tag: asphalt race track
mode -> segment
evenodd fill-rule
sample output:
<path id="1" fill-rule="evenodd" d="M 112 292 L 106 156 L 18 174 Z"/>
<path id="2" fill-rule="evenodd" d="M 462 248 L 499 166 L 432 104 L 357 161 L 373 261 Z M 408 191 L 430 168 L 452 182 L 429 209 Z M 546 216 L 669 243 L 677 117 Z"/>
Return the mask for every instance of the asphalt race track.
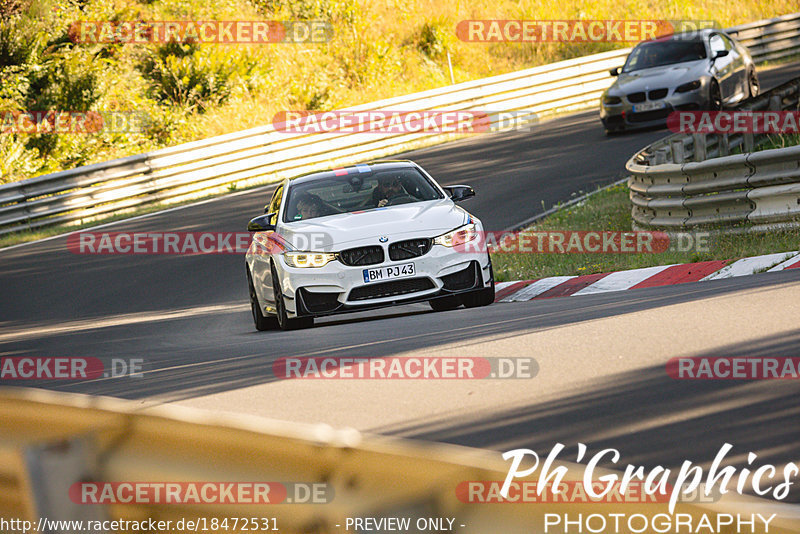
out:
<path id="1" fill-rule="evenodd" d="M 593 448 L 619 447 L 626 463 L 677 465 L 690 453 L 695 461 L 709 461 L 725 442 L 760 454 L 760 461 L 776 464 L 800 460 L 800 381 L 674 381 L 665 372 L 666 361 L 677 356 L 800 356 L 800 269 L 718 281 L 433 313 L 426 304 L 319 320 L 316 328 L 297 332 L 255 332 L 249 313 L 243 257 L 233 255 L 181 256 L 81 256 L 70 253 L 61 237 L 0 252 L 0 355 L 97 357 L 103 360 L 142 358 L 143 376 L 72 382 L 26 382 L 7 380 L 0 383 L 135 399 L 146 406 L 167 402 L 294 421 L 313 422 L 499 450 L 518 446 L 548 450 L 559 441 L 573 448 L 581 441 Z M 574 195 L 624 177 L 624 163 L 635 151 L 667 134 L 665 129 L 605 137 L 595 111 L 550 121 L 531 130 L 480 137 L 401 155 L 416 160 L 443 184 L 464 183 L 474 186 L 478 196 L 464 204 L 491 229 L 506 229 Z M 282 356 L 330 355 L 367 358 L 409 355 L 526 356 L 535 358 L 540 371 L 534 379 L 462 381 L 280 381 L 272 376 L 272 362 Z M 249 218 L 262 212 L 268 187 L 113 225 L 112 231 L 243 231 Z M 800 74 L 800 63 L 761 74 L 764 89 Z M 797 488 L 790 500 L 800 502 Z"/>

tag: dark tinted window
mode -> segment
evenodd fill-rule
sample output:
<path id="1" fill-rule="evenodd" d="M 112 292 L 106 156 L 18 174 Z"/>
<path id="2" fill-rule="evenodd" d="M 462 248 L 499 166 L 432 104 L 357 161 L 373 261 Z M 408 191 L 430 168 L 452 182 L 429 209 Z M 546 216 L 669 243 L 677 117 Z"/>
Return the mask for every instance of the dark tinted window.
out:
<path id="1" fill-rule="evenodd" d="M 703 41 L 698 39 L 689 41 L 683 40 L 670 40 L 642 43 L 633 50 L 627 60 L 622 72 L 627 72 L 666 65 L 698 60 L 706 58 L 706 50 Z"/>
<path id="2" fill-rule="evenodd" d="M 290 186 L 283 221 L 291 222 L 338 214 L 384 207 L 389 208 L 398 205 L 444 198 L 434 185 L 414 168 L 400 168 L 374 172 L 349 174 L 299 182 Z"/>

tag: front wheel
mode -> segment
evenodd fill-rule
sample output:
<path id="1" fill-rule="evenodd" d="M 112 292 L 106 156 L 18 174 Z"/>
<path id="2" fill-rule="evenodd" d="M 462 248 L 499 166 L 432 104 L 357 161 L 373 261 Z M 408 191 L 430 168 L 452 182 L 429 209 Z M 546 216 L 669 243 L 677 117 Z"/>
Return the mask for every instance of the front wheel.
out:
<path id="1" fill-rule="evenodd" d="M 273 264 L 271 268 L 273 287 L 273 292 L 276 305 L 277 324 L 281 330 L 292 330 L 312 327 L 314 322 L 314 317 L 289 318 L 287 312 L 280 282 L 278 278 L 277 272 Z"/>
<path id="2" fill-rule="evenodd" d="M 278 327 L 277 320 L 273 317 L 264 316 L 260 308 L 251 275 L 248 268 L 247 275 L 252 317 L 253 317 L 255 328 L 259 331 L 263 331 L 275 329 Z"/>

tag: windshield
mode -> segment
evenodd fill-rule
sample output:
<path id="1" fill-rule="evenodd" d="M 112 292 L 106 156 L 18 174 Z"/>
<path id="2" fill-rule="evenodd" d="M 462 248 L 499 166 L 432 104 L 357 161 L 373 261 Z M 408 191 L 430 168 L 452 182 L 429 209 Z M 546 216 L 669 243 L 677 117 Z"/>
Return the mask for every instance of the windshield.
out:
<path id="1" fill-rule="evenodd" d="M 443 198 L 440 192 L 418 171 L 412 168 L 400 168 L 371 173 L 364 173 L 336 176 L 298 183 L 290 187 L 283 219 L 286 223 L 338 214 L 433 200 Z"/>
<path id="2" fill-rule="evenodd" d="M 683 41 L 679 40 L 668 40 L 643 43 L 636 47 L 629 56 L 622 72 L 627 72 L 666 65 L 698 60 L 706 58 L 706 49 L 702 40 Z"/>

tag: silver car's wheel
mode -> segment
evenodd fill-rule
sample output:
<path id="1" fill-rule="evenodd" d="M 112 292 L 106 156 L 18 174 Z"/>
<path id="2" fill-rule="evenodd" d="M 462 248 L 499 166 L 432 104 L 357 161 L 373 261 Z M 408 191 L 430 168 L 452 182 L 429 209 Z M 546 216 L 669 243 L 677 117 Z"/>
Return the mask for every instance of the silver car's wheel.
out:
<path id="1" fill-rule="evenodd" d="M 754 68 L 748 75 L 749 98 L 753 98 L 759 95 L 760 90 L 759 81 Z"/>
<path id="2" fill-rule="evenodd" d="M 722 110 L 722 98 L 719 85 L 716 80 L 712 80 L 710 85 L 709 94 L 709 111 L 718 111 Z"/>

